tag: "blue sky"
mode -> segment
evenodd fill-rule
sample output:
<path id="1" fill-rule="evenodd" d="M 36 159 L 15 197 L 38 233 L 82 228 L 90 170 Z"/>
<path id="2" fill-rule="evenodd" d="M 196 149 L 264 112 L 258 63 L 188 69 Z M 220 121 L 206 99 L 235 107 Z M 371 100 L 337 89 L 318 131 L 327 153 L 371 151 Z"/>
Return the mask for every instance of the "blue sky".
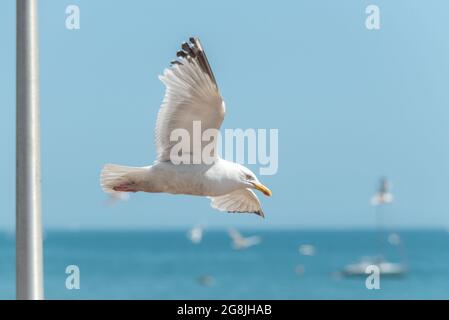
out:
<path id="1" fill-rule="evenodd" d="M 215 227 L 240 226 L 260 228 L 296 227 L 301 228 L 343 228 L 372 227 L 374 220 L 368 201 L 381 174 L 389 176 L 393 182 L 396 201 L 388 210 L 388 225 L 396 227 L 449 227 L 449 221 L 449 92 L 449 40 L 447 36 L 449 3 L 442 1 L 317 1 L 136 1 L 62 1 L 40 0 L 41 67 L 41 111 L 43 212 L 45 228 L 179 228 L 202 222 Z M 279 128 L 279 170 L 277 175 L 261 178 L 275 192 L 272 198 L 261 198 L 266 220 L 253 216 L 222 214 L 210 208 L 208 200 L 195 197 L 139 194 L 113 208 L 103 205 L 106 198 L 99 187 L 98 176 L 103 164 L 109 162 L 140 166 L 150 164 L 155 157 L 153 129 L 164 89 L 157 77 L 173 57 L 181 42 L 193 35 L 200 36 L 227 104 L 227 115 L 222 128 Z M 15 1 L 9 0 L 0 4 L 0 146 L 1 150 L 0 167 L 0 229 L 14 227 L 15 46 Z M 381 11 L 381 30 L 371 32 L 365 28 L 365 9 L 368 4 L 377 4 Z M 70 4 L 79 5 L 81 12 L 81 30 L 72 31 L 65 28 L 65 7 Z"/>

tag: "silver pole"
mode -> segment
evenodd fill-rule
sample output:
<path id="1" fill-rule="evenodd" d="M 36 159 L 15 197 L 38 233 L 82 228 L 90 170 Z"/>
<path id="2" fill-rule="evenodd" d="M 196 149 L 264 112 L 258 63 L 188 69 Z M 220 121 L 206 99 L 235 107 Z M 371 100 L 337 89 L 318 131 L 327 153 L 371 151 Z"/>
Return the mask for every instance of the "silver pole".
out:
<path id="1" fill-rule="evenodd" d="M 39 116 L 39 72 L 38 33 L 37 0 L 17 0 L 16 14 L 17 18 L 17 23 L 16 98 L 16 213 L 16 298 L 22 300 L 36 300 L 43 299 L 43 262 L 40 183 Z"/>

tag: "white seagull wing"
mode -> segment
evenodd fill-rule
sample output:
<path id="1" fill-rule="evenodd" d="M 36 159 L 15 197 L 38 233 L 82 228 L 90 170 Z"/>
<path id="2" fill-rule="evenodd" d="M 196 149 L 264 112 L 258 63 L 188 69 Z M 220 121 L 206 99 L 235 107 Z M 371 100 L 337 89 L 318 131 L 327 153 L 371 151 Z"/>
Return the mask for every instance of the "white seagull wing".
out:
<path id="1" fill-rule="evenodd" d="M 241 189 L 225 195 L 216 197 L 209 197 L 211 200 L 211 206 L 215 209 L 221 211 L 225 211 L 233 213 L 254 213 L 264 218 L 264 216 L 259 199 L 253 191 L 247 188 L 245 189 Z"/>
<path id="2" fill-rule="evenodd" d="M 234 242 L 237 242 L 242 241 L 243 237 L 236 229 L 235 229 L 232 228 L 228 230 L 228 233 L 231 238 Z"/>
<path id="3" fill-rule="evenodd" d="M 246 244 L 248 246 L 253 246 L 258 244 L 261 243 L 261 238 L 258 236 L 253 236 L 245 238 Z"/>
<path id="4" fill-rule="evenodd" d="M 209 137 L 210 141 L 202 141 L 200 135 L 198 143 L 193 143 L 194 136 L 193 132 L 194 122 L 201 125 L 201 136 L 207 129 L 216 129 L 217 133 L 225 116 L 225 106 L 203 48 L 197 38 L 190 38 L 190 44 L 183 43 L 182 50 L 177 53 L 178 60 L 173 61 L 171 67 L 165 70 L 163 75 L 159 77 L 166 87 L 165 96 L 157 118 L 155 137 L 158 156 L 158 161 L 169 161 L 172 148 L 179 140 L 171 141 L 170 136 L 177 129 L 185 129 L 190 135 L 190 150 L 183 152 L 191 155 L 196 151 L 202 151 L 205 146 L 210 144 L 212 140 L 216 142 L 216 136 Z M 214 157 L 216 155 L 214 147 Z"/>

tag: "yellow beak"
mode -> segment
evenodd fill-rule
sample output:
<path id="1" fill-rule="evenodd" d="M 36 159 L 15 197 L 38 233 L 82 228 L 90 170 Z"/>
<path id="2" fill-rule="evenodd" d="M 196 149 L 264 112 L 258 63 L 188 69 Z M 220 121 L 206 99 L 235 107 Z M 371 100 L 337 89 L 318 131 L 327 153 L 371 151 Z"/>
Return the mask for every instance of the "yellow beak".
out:
<path id="1" fill-rule="evenodd" d="M 265 195 L 268 196 L 272 196 L 272 194 L 271 190 L 262 184 L 256 183 L 254 183 L 255 188 L 260 191 Z"/>

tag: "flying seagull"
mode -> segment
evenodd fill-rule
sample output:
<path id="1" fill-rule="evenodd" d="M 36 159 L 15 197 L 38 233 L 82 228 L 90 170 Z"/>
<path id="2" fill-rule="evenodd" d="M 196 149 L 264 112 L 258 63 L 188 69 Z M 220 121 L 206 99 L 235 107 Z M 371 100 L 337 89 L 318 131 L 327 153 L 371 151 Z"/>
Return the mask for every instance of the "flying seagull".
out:
<path id="1" fill-rule="evenodd" d="M 308 244 L 302 244 L 304 245 L 300 245 L 298 250 L 301 255 L 306 256 L 314 256 L 316 251 L 316 250 L 315 246 Z"/>
<path id="2" fill-rule="evenodd" d="M 201 226 L 195 226 L 187 232 L 187 236 L 190 241 L 195 244 L 199 244 L 202 240 L 203 236 L 203 227 Z"/>
<path id="3" fill-rule="evenodd" d="M 229 228 L 228 233 L 232 240 L 232 245 L 234 249 L 239 250 L 246 249 L 253 246 L 257 245 L 261 243 L 261 239 L 259 236 L 255 236 L 245 237 L 239 232 L 235 229 L 230 229 Z"/>
<path id="4" fill-rule="evenodd" d="M 159 78 L 166 87 L 165 96 L 158 114 L 155 131 L 155 141 L 157 153 L 157 159 L 151 166 L 141 167 L 133 167 L 110 164 L 105 165 L 101 173 L 101 186 L 106 193 L 125 192 L 139 192 L 181 194 L 210 197 L 212 207 L 220 211 L 225 211 L 235 213 L 252 213 L 264 217 L 260 202 L 253 189 L 259 190 L 267 196 L 271 196 L 271 191 L 259 181 L 255 174 L 242 165 L 222 159 L 213 151 L 211 156 L 212 162 L 195 162 L 195 151 L 202 151 L 210 145 L 203 141 L 189 141 L 194 148 L 185 148 L 173 153 L 173 149 L 179 141 L 171 139 L 174 131 L 180 129 L 194 137 L 195 123 L 201 123 L 201 134 L 210 129 L 218 131 L 224 119 L 225 113 L 225 104 L 221 95 L 215 78 L 203 48 L 198 38 L 190 38 L 188 42 L 182 43 L 182 50 L 177 52 L 177 57 Z M 181 162 L 173 161 L 173 154 L 189 161 Z M 213 139 L 213 145 L 215 150 L 217 140 Z"/>

